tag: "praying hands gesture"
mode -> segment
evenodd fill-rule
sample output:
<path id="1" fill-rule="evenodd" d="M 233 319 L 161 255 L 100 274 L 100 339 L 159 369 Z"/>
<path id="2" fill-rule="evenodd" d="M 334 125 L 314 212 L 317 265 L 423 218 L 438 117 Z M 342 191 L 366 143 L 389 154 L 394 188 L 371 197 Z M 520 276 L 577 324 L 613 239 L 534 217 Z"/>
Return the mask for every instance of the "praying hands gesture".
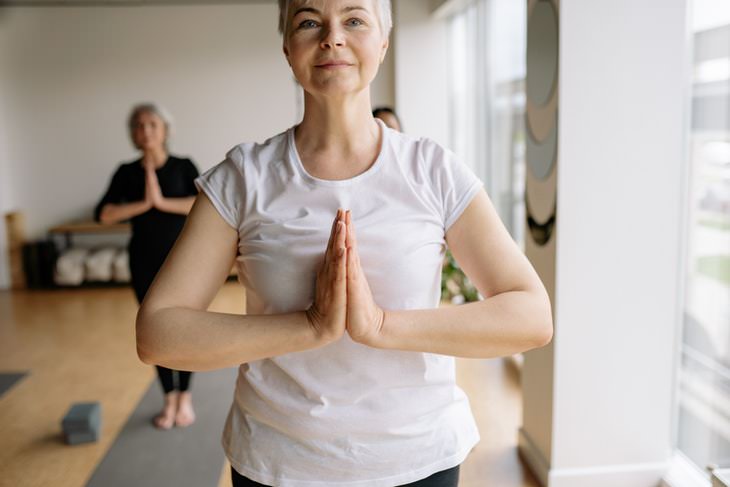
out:
<path id="1" fill-rule="evenodd" d="M 157 176 L 155 168 L 153 164 L 145 164 L 145 200 L 150 207 L 151 208 L 156 208 L 161 209 L 164 205 L 164 199 Z"/>
<path id="2" fill-rule="evenodd" d="M 318 337 L 327 342 L 338 340 L 346 330 L 354 341 L 368 345 L 375 345 L 383 325 L 384 312 L 375 302 L 360 263 L 354 227 L 350 212 L 339 209 L 333 223 L 323 262 L 317 275 L 314 302 L 306 313 L 310 324 Z"/>
<path id="3" fill-rule="evenodd" d="M 148 210 L 154 208 L 164 212 L 187 215 L 190 211 L 195 199 L 193 196 L 177 198 L 171 197 L 165 197 L 162 192 L 154 165 L 150 164 L 145 164 L 145 202 Z"/>

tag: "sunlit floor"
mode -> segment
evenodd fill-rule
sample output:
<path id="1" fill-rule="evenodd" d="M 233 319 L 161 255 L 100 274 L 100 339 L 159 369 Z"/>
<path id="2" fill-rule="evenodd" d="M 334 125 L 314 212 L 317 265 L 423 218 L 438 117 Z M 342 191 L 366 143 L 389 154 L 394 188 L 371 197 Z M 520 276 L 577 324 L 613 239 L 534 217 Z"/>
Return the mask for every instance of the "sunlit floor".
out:
<path id="1" fill-rule="evenodd" d="M 152 367 L 142 364 L 136 357 L 133 325 L 137 306 L 130 288 L 90 288 L 81 290 L 0 292 L 0 372 L 30 372 L 0 398 L 0 468 L 3 486 L 29 486 L 79 487 L 85 485 L 155 377 Z M 521 401 L 517 375 L 512 367 L 502 360 L 476 360 L 458 359 L 457 364 L 458 381 L 470 399 L 482 439 L 462 466 L 460 486 L 465 487 L 517 487 L 538 485 L 519 458 L 516 447 L 517 431 L 521 417 Z M 72 402 L 100 400 L 104 416 L 99 442 L 68 448 L 60 441 L 60 421 Z M 228 282 L 222 288 L 210 309 L 225 312 L 243 312 L 243 291 L 236 282 Z M 220 486 L 230 486 L 228 465 L 221 472 Z"/>

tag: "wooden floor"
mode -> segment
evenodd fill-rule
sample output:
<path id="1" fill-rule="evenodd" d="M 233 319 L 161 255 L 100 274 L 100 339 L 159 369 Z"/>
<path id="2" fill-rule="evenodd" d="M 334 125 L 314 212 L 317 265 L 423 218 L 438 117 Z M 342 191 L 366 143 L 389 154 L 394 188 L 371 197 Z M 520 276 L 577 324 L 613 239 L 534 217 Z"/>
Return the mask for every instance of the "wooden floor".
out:
<path id="1" fill-rule="evenodd" d="M 83 487 L 155 377 L 153 369 L 137 360 L 134 341 L 135 298 L 130 288 L 93 288 L 80 290 L 0 292 L 0 372 L 29 372 L 27 376 L 0 398 L 0 485 L 28 486 Z M 487 360 L 457 359 L 458 382 L 469 396 L 482 439 L 462 466 L 460 487 L 535 487 L 539 485 L 521 463 L 516 450 L 517 429 L 521 418 L 521 401 L 517 376 L 513 368 L 501 359 Z M 72 402 L 101 401 L 104 418 L 100 442 L 66 448 L 61 439 L 60 421 Z M 227 282 L 211 305 L 212 310 L 227 312 L 243 312 L 243 292 L 236 282 Z M 228 466 L 223 467 L 219 487 L 230 486 Z"/>

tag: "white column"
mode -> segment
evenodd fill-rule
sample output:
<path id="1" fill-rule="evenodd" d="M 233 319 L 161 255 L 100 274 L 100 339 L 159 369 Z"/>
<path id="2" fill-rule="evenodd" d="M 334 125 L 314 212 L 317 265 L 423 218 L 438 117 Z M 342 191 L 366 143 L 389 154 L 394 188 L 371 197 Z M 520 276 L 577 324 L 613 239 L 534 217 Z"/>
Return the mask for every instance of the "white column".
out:
<path id="1" fill-rule="evenodd" d="M 559 0 L 559 83 L 555 229 L 552 241 L 554 260 L 544 261 L 550 250 L 533 244 L 526 250 L 549 288 L 554 305 L 555 333 L 551 346 L 526 354 L 523 372 L 524 414 L 519 449 L 543 483 L 551 487 L 654 487 L 667 469 L 671 451 L 675 356 L 680 318 L 683 207 L 687 204 L 684 191 L 689 51 L 686 0 Z"/>

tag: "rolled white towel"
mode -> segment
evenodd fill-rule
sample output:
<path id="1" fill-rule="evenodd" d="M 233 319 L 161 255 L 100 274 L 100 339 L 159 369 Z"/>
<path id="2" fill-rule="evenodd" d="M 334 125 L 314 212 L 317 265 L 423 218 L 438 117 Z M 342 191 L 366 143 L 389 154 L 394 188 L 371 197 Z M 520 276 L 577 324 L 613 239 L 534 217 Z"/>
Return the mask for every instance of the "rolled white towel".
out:
<path id="1" fill-rule="evenodd" d="M 54 282 L 58 285 L 79 285 L 83 282 L 85 273 L 84 264 L 85 259 L 89 252 L 89 249 L 79 248 L 71 248 L 61 254 L 57 260 L 54 273 Z"/>
<path id="2" fill-rule="evenodd" d="M 119 249 L 115 257 L 113 264 L 113 280 L 117 282 L 131 282 L 131 274 L 129 266 L 129 255 L 127 249 Z"/>
<path id="3" fill-rule="evenodd" d="M 112 266 L 117 250 L 113 248 L 101 248 L 90 253 L 85 260 L 85 272 L 86 280 L 91 281 L 102 281 L 107 282 L 111 280 L 113 272 Z"/>

